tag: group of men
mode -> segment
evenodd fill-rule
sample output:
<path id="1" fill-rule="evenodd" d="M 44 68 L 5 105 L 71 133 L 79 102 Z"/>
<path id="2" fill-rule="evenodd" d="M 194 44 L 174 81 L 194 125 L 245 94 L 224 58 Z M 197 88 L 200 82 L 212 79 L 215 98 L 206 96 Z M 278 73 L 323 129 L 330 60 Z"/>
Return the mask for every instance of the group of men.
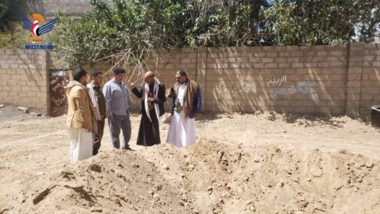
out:
<path id="1" fill-rule="evenodd" d="M 127 150 L 131 150 L 129 143 L 131 136 L 131 124 L 130 117 L 132 106 L 129 90 L 123 82 L 125 75 L 125 69 L 116 67 L 113 71 L 114 77 L 101 88 L 103 77 L 102 72 L 98 70 L 94 70 L 91 74 L 91 82 L 87 85 L 87 72 L 82 69 L 75 70 L 73 74 L 73 80 L 66 86 L 68 101 L 68 111 L 66 123 L 68 130 L 70 145 L 70 161 L 75 162 L 79 160 L 83 160 L 98 154 L 104 132 L 105 120 L 107 117 L 113 147 L 120 150 L 120 133 L 122 130 L 123 136 L 123 141 L 121 149 Z M 201 95 L 200 88 L 197 82 L 189 79 L 185 71 L 181 70 L 176 73 L 176 81 L 175 85 L 166 91 L 165 85 L 160 82 L 151 71 L 146 72 L 144 76 L 144 83 L 139 90 L 134 83 L 130 83 L 131 91 L 136 97 L 141 99 L 141 119 L 140 126 L 137 138 L 137 145 L 148 146 L 156 145 L 161 143 L 160 137 L 159 124 L 160 117 L 165 113 L 164 104 L 168 98 L 172 98 L 173 102 L 171 113 L 171 119 L 167 142 L 178 147 L 182 147 L 196 143 L 195 118 L 200 117 L 201 109 Z"/>

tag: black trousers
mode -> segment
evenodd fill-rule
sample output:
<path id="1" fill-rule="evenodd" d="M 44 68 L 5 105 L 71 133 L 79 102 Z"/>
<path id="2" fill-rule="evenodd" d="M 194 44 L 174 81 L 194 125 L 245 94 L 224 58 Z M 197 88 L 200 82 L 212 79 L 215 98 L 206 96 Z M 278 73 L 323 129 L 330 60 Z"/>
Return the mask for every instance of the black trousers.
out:
<path id="1" fill-rule="evenodd" d="M 92 132 L 93 140 L 93 155 L 97 155 L 97 154 L 99 150 L 101 145 L 101 141 L 104 133 L 105 120 L 104 118 L 99 121 L 97 121 L 98 123 L 98 127 L 97 134 L 94 132 Z"/>

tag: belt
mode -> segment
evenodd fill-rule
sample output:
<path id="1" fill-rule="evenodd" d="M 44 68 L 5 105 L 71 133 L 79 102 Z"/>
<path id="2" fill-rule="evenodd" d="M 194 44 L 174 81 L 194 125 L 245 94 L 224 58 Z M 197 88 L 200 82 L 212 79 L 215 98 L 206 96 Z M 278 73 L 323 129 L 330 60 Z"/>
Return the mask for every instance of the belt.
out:
<path id="1" fill-rule="evenodd" d="M 183 106 L 176 106 L 175 109 L 176 112 L 179 113 L 182 111 L 183 111 Z"/>

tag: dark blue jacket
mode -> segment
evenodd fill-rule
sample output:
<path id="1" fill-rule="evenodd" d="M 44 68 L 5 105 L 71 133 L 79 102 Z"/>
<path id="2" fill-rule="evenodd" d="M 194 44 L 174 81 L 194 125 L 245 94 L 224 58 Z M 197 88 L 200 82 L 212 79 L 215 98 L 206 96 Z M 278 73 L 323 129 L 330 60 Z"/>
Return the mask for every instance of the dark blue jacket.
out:
<path id="1" fill-rule="evenodd" d="M 201 107 L 202 103 L 201 96 L 201 90 L 199 86 L 198 86 L 196 90 L 195 96 L 194 97 L 193 106 L 190 112 L 189 117 L 190 119 L 195 118 L 194 114 L 197 113 L 201 113 Z M 175 105 L 175 101 L 177 97 L 173 97 L 173 101 L 172 112 L 171 111 L 172 115 L 174 113 Z"/>

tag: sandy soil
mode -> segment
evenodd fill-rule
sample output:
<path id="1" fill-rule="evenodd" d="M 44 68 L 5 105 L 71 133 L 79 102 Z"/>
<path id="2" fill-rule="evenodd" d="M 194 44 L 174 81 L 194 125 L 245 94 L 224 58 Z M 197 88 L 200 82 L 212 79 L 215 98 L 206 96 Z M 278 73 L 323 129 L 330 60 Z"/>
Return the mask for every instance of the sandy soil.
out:
<path id="1" fill-rule="evenodd" d="M 364 123 L 345 117 L 329 118 L 301 117 L 294 115 L 284 115 L 265 113 L 257 115 L 241 115 L 237 114 L 207 115 L 197 121 L 198 144 L 180 149 L 165 144 L 169 125 L 161 124 L 162 145 L 146 148 L 135 145 L 139 119 L 138 115 L 131 117 L 133 133 L 130 144 L 135 151 L 113 150 L 111 144 L 107 125 L 100 153 L 95 157 L 73 164 L 68 161 L 69 146 L 64 123 L 65 117 L 56 118 L 38 117 L 14 111 L 11 107 L 1 108 L 0 120 L 0 213 L 88 213 L 92 212 L 113 213 L 288 213 L 380 213 L 380 170 L 379 166 L 380 152 L 380 131 Z"/>

